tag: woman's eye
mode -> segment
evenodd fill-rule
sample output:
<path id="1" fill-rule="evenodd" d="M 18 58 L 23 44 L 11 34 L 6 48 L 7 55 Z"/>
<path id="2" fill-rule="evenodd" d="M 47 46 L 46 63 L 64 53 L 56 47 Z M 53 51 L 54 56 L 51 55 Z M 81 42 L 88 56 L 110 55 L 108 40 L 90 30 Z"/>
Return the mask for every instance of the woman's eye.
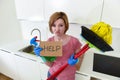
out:
<path id="1" fill-rule="evenodd" d="M 63 27 L 63 25 L 60 25 L 60 27 Z"/>
<path id="2" fill-rule="evenodd" d="M 52 27 L 57 27 L 54 25 L 52 25 Z"/>

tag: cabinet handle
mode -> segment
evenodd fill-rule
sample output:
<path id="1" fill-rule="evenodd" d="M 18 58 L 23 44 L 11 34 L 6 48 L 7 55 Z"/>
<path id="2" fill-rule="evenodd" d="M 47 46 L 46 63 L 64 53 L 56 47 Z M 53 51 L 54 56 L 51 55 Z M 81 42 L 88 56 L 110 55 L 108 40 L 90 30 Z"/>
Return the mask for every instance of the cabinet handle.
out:
<path id="1" fill-rule="evenodd" d="M 36 60 L 25 57 L 17 54 L 13 54 L 15 55 L 26 59 L 36 62 Z"/>
<path id="2" fill-rule="evenodd" d="M 88 75 L 81 73 L 76 72 L 76 74 L 83 75 L 84 76 L 88 76 Z"/>
<path id="3" fill-rule="evenodd" d="M 6 50 L 0 49 L 2 51 L 8 53 L 12 53 Z"/>

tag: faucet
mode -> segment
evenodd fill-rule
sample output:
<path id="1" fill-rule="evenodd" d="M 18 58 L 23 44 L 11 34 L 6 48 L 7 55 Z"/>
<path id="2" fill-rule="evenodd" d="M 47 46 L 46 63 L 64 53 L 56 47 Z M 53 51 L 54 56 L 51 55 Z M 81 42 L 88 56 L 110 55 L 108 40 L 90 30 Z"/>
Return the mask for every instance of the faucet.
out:
<path id="1" fill-rule="evenodd" d="M 38 28 L 34 28 L 31 32 L 31 36 L 33 32 L 33 31 L 37 30 L 39 33 L 39 37 L 41 41 L 41 32 Z M 37 41 L 39 41 L 38 39 Z"/>

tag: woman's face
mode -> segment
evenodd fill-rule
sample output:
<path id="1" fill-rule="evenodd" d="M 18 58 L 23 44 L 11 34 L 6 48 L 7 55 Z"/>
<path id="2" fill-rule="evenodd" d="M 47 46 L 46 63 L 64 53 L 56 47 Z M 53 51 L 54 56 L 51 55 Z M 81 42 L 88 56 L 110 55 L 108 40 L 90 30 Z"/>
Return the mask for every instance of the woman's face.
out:
<path id="1" fill-rule="evenodd" d="M 60 19 L 56 20 L 52 26 L 52 31 L 54 35 L 55 33 L 55 36 L 60 36 L 64 35 L 65 29 L 65 24 L 63 19 Z"/>

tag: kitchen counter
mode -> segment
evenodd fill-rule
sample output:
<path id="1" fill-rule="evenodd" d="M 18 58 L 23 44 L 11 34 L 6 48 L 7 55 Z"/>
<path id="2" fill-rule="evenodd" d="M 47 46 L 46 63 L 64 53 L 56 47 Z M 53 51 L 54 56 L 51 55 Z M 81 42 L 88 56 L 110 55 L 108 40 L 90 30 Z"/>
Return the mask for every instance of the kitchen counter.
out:
<path id="1" fill-rule="evenodd" d="M 94 77 L 98 79 L 107 80 L 120 80 L 120 78 L 118 77 L 113 76 L 97 72 L 96 72 L 92 70 L 93 68 L 93 55 L 94 57 L 93 53 L 94 55 L 93 51 L 94 51 L 99 54 L 108 55 L 115 56 L 116 57 L 120 57 L 120 55 L 115 53 L 116 52 L 109 52 L 103 53 L 93 49 L 89 49 L 85 54 L 82 65 L 81 66 L 80 71 L 78 71 L 76 72 L 86 76 Z M 10 54 L 14 54 L 14 55 L 23 57 L 27 59 L 37 61 L 43 63 L 42 60 L 34 55 L 26 54 L 28 53 L 20 52 L 19 50 L 29 45 L 29 42 L 25 41 L 18 41 L 14 42 L 8 45 L 1 46 L 0 49 L 1 50 L 8 52 L 12 53 Z"/>
<path id="2" fill-rule="evenodd" d="M 32 55 L 24 52 L 18 51 L 21 49 L 25 47 L 30 45 L 29 42 L 30 41 L 17 41 L 13 42 L 9 44 L 3 45 L 5 46 L 0 46 L 0 50 L 7 52 L 8 52 L 17 56 L 19 56 L 30 60 L 37 61 L 43 63 L 42 59 L 40 57 L 36 57 L 36 55 Z"/>

